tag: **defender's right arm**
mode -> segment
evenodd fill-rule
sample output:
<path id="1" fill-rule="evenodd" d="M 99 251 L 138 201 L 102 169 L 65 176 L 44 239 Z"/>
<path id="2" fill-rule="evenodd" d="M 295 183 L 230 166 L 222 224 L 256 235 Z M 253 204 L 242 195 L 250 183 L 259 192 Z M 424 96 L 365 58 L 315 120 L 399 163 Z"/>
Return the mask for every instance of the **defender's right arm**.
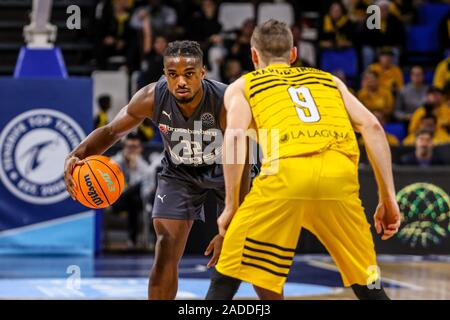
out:
<path id="1" fill-rule="evenodd" d="M 400 214 L 397 202 L 395 196 L 395 191 L 391 161 L 391 153 L 383 127 L 372 113 L 350 92 L 342 81 L 336 77 L 334 79 L 340 92 L 355 131 L 360 133 L 363 137 L 369 160 L 374 171 L 379 191 L 379 203 L 374 216 L 374 222 L 377 233 L 381 233 L 383 227 L 384 231 L 382 241 L 391 237 L 397 232 L 400 225 Z"/>
<path id="2" fill-rule="evenodd" d="M 91 155 L 102 154 L 122 137 L 135 128 L 147 117 L 151 119 L 153 112 L 154 94 L 154 90 L 156 83 L 152 83 L 141 89 L 135 94 L 127 105 L 121 109 L 121 110 L 111 122 L 105 126 L 98 128 L 93 131 L 72 151 L 68 155 L 65 160 L 65 168 L 64 177 L 67 190 L 73 199 L 75 199 L 75 183 L 72 177 L 72 171 L 76 165 L 81 164 L 81 160 Z"/>

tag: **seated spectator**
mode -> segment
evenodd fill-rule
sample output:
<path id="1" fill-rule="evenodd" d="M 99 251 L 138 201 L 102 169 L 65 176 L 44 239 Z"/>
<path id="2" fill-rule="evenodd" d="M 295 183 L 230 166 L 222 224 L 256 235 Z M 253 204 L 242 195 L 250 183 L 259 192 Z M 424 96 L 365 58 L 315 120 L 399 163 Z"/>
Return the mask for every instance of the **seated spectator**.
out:
<path id="1" fill-rule="evenodd" d="M 441 157 L 433 151 L 433 132 L 425 129 L 419 131 L 416 136 L 415 143 L 415 150 L 413 153 L 407 154 L 401 157 L 400 163 L 404 165 L 416 165 L 426 167 L 433 165 L 445 165 L 445 163 Z"/>
<path id="2" fill-rule="evenodd" d="M 160 0 L 147 0 L 147 5 L 142 7 L 138 7 L 133 13 L 130 23 L 131 27 L 138 30 L 142 30 L 144 22 L 146 23 L 150 23 L 152 31 L 155 34 L 170 36 L 175 32 L 174 28 L 177 22 L 177 14 L 175 10 L 171 7 L 166 5 Z M 146 17 L 150 17 L 150 19 L 146 19 Z"/>
<path id="3" fill-rule="evenodd" d="M 403 75 L 401 70 L 398 66 L 393 63 L 393 53 L 392 49 L 388 48 L 384 48 L 380 50 L 379 57 L 379 62 L 370 65 L 369 70 L 376 72 L 379 76 L 379 80 L 380 86 L 391 91 L 395 96 L 398 91 L 402 89 L 404 84 Z"/>
<path id="4" fill-rule="evenodd" d="M 348 15 L 351 20 L 359 24 L 363 24 L 365 20 L 367 17 L 367 7 L 372 4 L 373 4 L 373 0 L 350 0 L 352 1 L 347 1 L 345 2 L 347 6 L 348 11 Z"/>
<path id="5" fill-rule="evenodd" d="M 107 113 L 111 107 L 111 97 L 108 95 L 102 95 L 97 98 L 98 106 L 99 110 L 95 118 L 94 123 L 94 128 L 97 128 L 102 127 L 109 123 L 109 121 Z"/>
<path id="6" fill-rule="evenodd" d="M 204 60 L 208 71 L 208 78 L 216 80 L 220 80 L 220 67 L 222 62 L 226 55 L 226 51 L 223 44 L 223 40 L 220 34 L 222 27 L 218 20 L 218 16 L 217 3 L 212 0 L 202 0 L 200 10 L 195 12 L 186 27 L 186 37 L 199 43 L 204 53 Z"/>
<path id="7" fill-rule="evenodd" d="M 385 130 L 386 137 L 388 142 L 390 146 L 398 146 L 401 144 L 400 143 L 397 137 L 394 135 L 386 131 Z M 378 111 L 373 112 L 373 113 L 377 118 L 382 126 L 384 127 L 386 123 L 385 116 L 382 112 Z M 360 145 L 364 145 L 364 141 L 362 135 L 358 140 Z"/>
<path id="8" fill-rule="evenodd" d="M 155 134 L 154 126 L 153 125 L 151 119 L 147 118 L 145 118 L 143 122 L 138 126 L 137 134 L 141 141 L 144 142 L 148 142 L 152 140 L 154 138 Z"/>
<path id="9" fill-rule="evenodd" d="M 381 0 L 374 3 L 380 7 L 380 28 L 369 29 L 367 22 L 363 24 L 360 32 L 358 38 L 362 46 L 362 66 L 365 70 L 374 60 L 377 49 L 385 47 L 391 47 L 393 52 L 395 64 L 398 64 L 401 50 L 402 50 L 406 38 L 404 25 L 396 16 L 389 12 L 390 1 L 385 0 Z"/>
<path id="10" fill-rule="evenodd" d="M 246 72 L 254 70 L 254 66 L 252 61 L 250 51 L 251 53 L 251 48 L 250 41 L 253 31 L 255 27 L 255 22 L 251 19 L 247 19 L 244 23 L 241 29 L 238 33 L 237 38 L 232 45 L 230 50 L 230 54 L 226 59 L 232 58 L 240 61 L 243 70 Z"/>
<path id="11" fill-rule="evenodd" d="M 239 61 L 235 59 L 229 59 L 225 64 L 224 76 L 223 79 L 224 83 L 229 84 L 233 82 L 239 78 L 242 74 L 242 70 L 241 65 Z"/>
<path id="12" fill-rule="evenodd" d="M 113 212 L 118 213 L 124 211 L 128 212 L 128 225 L 129 247 L 135 247 L 137 243 L 137 238 L 139 230 L 139 220 L 143 209 L 155 188 L 153 176 L 148 164 L 142 156 L 142 144 L 138 136 L 134 132 L 127 135 L 123 144 L 123 150 L 111 158 L 120 166 L 125 178 L 125 186 L 121 196 L 112 206 Z"/>
<path id="13" fill-rule="evenodd" d="M 438 88 L 443 90 L 447 83 L 450 83 L 450 56 L 449 56 L 438 64 L 436 68 L 433 80 L 433 85 Z"/>
<path id="14" fill-rule="evenodd" d="M 104 9 L 96 27 L 97 42 L 96 47 L 96 59 L 98 68 L 103 69 L 109 68 L 108 59 L 113 56 L 123 56 L 123 65 L 125 65 L 130 54 L 129 49 L 129 39 L 132 38 L 132 31 L 129 25 L 130 16 L 128 11 L 129 7 L 129 0 L 114 0 L 112 10 L 108 10 L 106 6 Z"/>
<path id="15" fill-rule="evenodd" d="M 202 0 L 201 3 L 200 10 L 195 12 L 190 20 L 186 33 L 187 37 L 191 40 L 196 41 L 200 43 L 206 40 L 210 37 L 214 35 L 218 35 L 221 31 L 222 27 L 218 20 L 217 3 L 213 0 Z"/>
<path id="16" fill-rule="evenodd" d="M 415 12 L 414 7 L 412 1 L 398 0 L 392 0 L 392 1 L 389 7 L 389 12 L 395 16 L 406 25 L 408 25 L 412 23 L 415 15 Z"/>
<path id="17" fill-rule="evenodd" d="M 385 116 L 389 119 L 392 111 L 393 105 L 393 97 L 390 91 L 380 86 L 378 79 L 378 74 L 375 72 L 369 70 L 364 72 L 362 84 L 362 89 L 358 92 L 357 96 L 362 103 L 372 112 L 377 111 L 383 112 Z"/>
<path id="18" fill-rule="evenodd" d="M 430 87 L 427 92 L 424 105 L 416 110 L 412 115 L 408 129 L 408 134 L 414 133 L 418 130 L 419 126 L 421 120 L 425 114 L 430 113 L 436 117 L 437 121 L 437 129 L 443 129 L 448 131 L 448 129 L 450 122 L 450 106 L 444 102 L 444 98 L 443 91 L 436 87 Z"/>
<path id="19" fill-rule="evenodd" d="M 416 65 L 411 68 L 410 73 L 410 81 L 407 85 L 402 88 L 397 96 L 394 109 L 395 118 L 401 121 L 407 122 L 411 119 L 412 115 L 424 102 L 426 94 L 428 87 L 424 82 L 424 76 L 423 67 Z"/>
<path id="20" fill-rule="evenodd" d="M 329 8 L 328 14 L 325 15 L 323 19 L 322 27 L 319 34 L 319 44 L 321 48 L 344 48 L 352 46 L 353 36 L 353 31 L 354 27 L 347 15 L 344 7 L 341 2 L 337 1 L 333 2 Z"/>
<path id="21" fill-rule="evenodd" d="M 435 116 L 431 114 L 426 114 L 421 119 L 418 131 L 427 130 L 433 132 L 433 145 L 445 144 L 450 143 L 450 134 L 446 130 L 437 127 L 437 120 Z M 416 134 L 410 133 L 403 141 L 403 145 L 414 145 Z"/>
<path id="22" fill-rule="evenodd" d="M 222 27 L 218 20 L 217 5 L 215 1 L 211 0 L 202 0 L 200 10 L 195 12 L 189 22 L 189 24 L 186 28 L 186 37 L 191 40 L 199 42 L 201 46 L 202 50 L 206 52 L 209 47 L 217 41 L 213 38 L 219 37 Z"/>
<path id="23" fill-rule="evenodd" d="M 138 78 L 138 88 L 141 88 L 150 83 L 158 81 L 161 76 L 162 76 L 164 67 L 163 62 L 163 58 L 164 52 L 167 46 L 167 41 L 165 37 L 161 35 L 154 37 L 153 44 L 148 48 L 146 48 L 146 52 L 144 52 L 144 56 L 141 65 L 141 71 Z"/>

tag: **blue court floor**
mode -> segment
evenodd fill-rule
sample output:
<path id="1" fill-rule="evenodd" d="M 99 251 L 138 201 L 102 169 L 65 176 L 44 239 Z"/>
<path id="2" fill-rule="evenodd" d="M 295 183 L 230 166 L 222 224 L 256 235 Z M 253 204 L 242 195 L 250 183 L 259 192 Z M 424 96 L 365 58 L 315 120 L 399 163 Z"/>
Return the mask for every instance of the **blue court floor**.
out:
<path id="1" fill-rule="evenodd" d="M 152 262 L 152 256 L 138 255 L 111 255 L 92 258 L 88 257 L 58 256 L 16 256 L 0 257 L 0 299 L 147 299 L 147 278 Z M 307 297 L 311 298 L 334 297 L 339 298 L 343 290 L 341 278 L 331 259 L 325 255 L 303 255 L 296 256 L 285 288 L 285 297 L 290 298 L 298 298 Z M 203 299 L 209 285 L 209 270 L 205 267 L 208 259 L 203 257 L 185 257 L 181 262 L 179 287 L 177 299 Z M 450 257 L 382 256 L 378 258 L 381 264 L 385 263 L 388 267 L 393 265 L 406 266 L 419 262 L 428 264 L 439 263 L 450 266 Z M 415 283 L 414 279 L 399 280 L 394 277 L 383 278 L 383 285 L 387 288 L 414 291 L 424 289 L 421 285 Z M 237 298 L 256 298 L 253 288 L 245 282 L 238 291 Z"/>

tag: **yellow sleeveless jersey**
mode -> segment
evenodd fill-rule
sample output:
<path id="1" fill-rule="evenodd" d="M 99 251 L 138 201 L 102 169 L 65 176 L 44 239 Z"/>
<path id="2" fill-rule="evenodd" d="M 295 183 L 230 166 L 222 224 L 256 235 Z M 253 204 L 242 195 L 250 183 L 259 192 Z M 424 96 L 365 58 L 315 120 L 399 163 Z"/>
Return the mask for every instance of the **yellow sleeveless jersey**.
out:
<path id="1" fill-rule="evenodd" d="M 263 69 L 257 70 L 244 75 L 246 82 L 245 94 L 250 106 L 257 129 L 257 137 L 264 156 L 264 163 L 280 158 L 309 155 L 329 150 L 335 150 L 343 153 L 357 163 L 359 158 L 359 151 L 356 137 L 339 91 L 330 73 L 311 68 L 293 68 L 283 64 L 273 64 Z"/>

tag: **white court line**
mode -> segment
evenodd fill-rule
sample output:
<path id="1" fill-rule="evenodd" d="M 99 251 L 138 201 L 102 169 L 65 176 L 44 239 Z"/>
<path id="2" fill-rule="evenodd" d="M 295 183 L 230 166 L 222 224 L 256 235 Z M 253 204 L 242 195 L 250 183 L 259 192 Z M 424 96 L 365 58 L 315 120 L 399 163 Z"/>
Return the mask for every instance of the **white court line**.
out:
<path id="1" fill-rule="evenodd" d="M 406 287 L 413 290 L 420 291 L 424 290 L 425 289 L 421 286 L 420 286 L 406 282 L 393 279 L 384 277 L 382 277 L 382 281 L 388 283 L 392 284 Z M 308 263 L 308 264 L 313 266 L 327 270 L 338 272 L 339 272 L 339 270 L 335 265 L 319 261 L 311 260 L 306 262 Z"/>

